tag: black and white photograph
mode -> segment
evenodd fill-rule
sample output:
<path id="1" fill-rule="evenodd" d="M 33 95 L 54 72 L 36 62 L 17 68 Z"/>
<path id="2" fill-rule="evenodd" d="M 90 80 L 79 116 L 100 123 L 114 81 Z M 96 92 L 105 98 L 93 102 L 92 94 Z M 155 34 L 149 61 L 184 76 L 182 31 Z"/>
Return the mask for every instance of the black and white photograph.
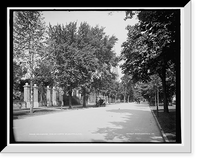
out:
<path id="1" fill-rule="evenodd" d="M 182 112 L 186 109 L 182 106 L 182 64 L 182 30 L 184 25 L 181 17 L 182 12 L 180 8 L 73 8 L 10 8 L 9 13 L 9 23 L 10 53 L 9 57 L 10 65 L 10 107 L 8 111 L 9 136 L 8 140 L 10 144 L 21 144 L 26 145 L 31 144 L 80 144 L 119 145 L 123 144 L 130 145 L 177 145 L 185 144 L 185 128 L 183 124 L 184 117 Z"/>

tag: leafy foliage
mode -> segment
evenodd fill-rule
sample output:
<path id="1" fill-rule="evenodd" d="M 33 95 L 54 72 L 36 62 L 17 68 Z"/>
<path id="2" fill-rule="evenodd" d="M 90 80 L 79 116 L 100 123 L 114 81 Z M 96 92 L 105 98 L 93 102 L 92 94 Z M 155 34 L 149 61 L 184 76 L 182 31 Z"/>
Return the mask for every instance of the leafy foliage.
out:
<path id="1" fill-rule="evenodd" d="M 180 31 L 179 11 L 175 10 L 148 10 L 144 11 L 140 11 L 134 12 L 130 11 L 126 12 L 126 18 L 132 18 L 135 14 L 139 18 L 139 23 L 133 26 L 127 26 L 128 33 L 128 37 L 126 41 L 122 44 L 123 49 L 121 54 L 121 58 L 126 62 L 122 66 L 123 72 L 126 74 L 131 75 L 133 80 L 145 82 L 151 81 L 151 75 L 158 74 L 161 79 L 162 83 L 164 100 L 164 104 L 165 112 L 168 112 L 167 102 L 170 97 L 174 92 L 175 87 L 173 82 L 176 69 L 174 67 L 178 66 L 179 61 L 180 49 L 180 37 L 179 39 Z M 169 73 L 174 76 L 170 77 Z"/>
<path id="2" fill-rule="evenodd" d="M 13 14 L 13 55 L 14 87 L 14 93 L 16 89 L 16 88 L 20 89 L 20 84 L 16 85 L 17 81 L 20 82 L 19 79 L 19 75 L 21 80 L 22 76 L 26 79 L 31 77 L 32 73 L 34 77 L 34 70 L 38 65 L 38 61 L 40 57 L 40 55 L 43 51 L 44 43 L 44 35 L 45 29 L 44 24 L 42 21 L 42 17 L 41 12 L 35 11 L 14 11 Z M 23 70 L 23 75 L 22 73 Z"/>
<path id="3" fill-rule="evenodd" d="M 20 61 L 25 60 L 26 60 L 28 64 L 30 61 L 30 54 L 31 52 L 35 54 L 35 55 L 42 52 L 41 51 L 43 46 L 44 35 L 45 29 L 44 23 L 42 21 L 42 17 L 41 12 L 35 11 L 14 11 L 13 26 L 13 51 L 14 57 L 15 59 L 19 59 Z"/>
<path id="4" fill-rule="evenodd" d="M 52 74 L 54 79 L 58 85 L 68 91 L 70 96 L 73 88 L 82 87 L 83 96 L 85 97 L 86 93 L 89 93 L 92 88 L 101 90 L 107 85 L 104 83 L 109 83 L 108 79 L 113 77 L 111 70 L 112 66 L 117 66 L 115 55 L 115 53 L 111 50 L 117 40 L 114 36 L 110 37 L 106 36 L 102 28 L 97 27 L 91 27 L 85 22 L 80 24 L 79 28 L 77 30 L 77 24 L 73 22 L 65 25 L 57 25 L 53 26 L 49 25 L 48 32 L 49 37 L 48 42 L 49 46 L 47 48 L 49 61 L 52 66 Z"/>

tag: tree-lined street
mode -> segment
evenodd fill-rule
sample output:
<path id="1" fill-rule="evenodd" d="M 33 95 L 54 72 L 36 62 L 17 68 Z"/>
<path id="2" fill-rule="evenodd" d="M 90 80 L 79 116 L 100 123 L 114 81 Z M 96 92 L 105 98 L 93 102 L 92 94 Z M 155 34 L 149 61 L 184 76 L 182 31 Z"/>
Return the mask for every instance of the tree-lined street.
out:
<path id="1" fill-rule="evenodd" d="M 180 10 L 175 9 L 171 10 L 145 10 L 113 11 L 109 12 L 105 11 L 62 11 L 58 12 L 54 11 L 12 11 L 13 21 L 13 105 L 16 105 L 15 110 L 29 109 L 30 114 L 19 119 L 14 118 L 14 134 L 17 141 L 51 141 L 74 142 L 163 142 L 160 132 L 148 106 L 155 106 L 158 119 L 159 110 L 163 112 L 160 118 L 161 123 L 166 120 L 168 133 L 173 134 L 173 140 L 178 143 L 181 143 L 181 118 L 180 93 Z M 33 114 L 42 107 L 47 109 L 53 107 L 58 111 L 54 113 L 39 115 Z M 121 27 L 126 21 L 130 21 L 123 30 Z M 120 49 L 116 50 L 116 46 L 120 40 Z M 75 110 L 77 105 L 83 109 Z M 51 21 L 44 21 L 48 16 Z M 168 107 L 173 106 L 173 113 Z M 126 40 L 120 39 L 126 35 Z M 107 28 L 111 28 L 110 32 Z M 120 76 L 118 70 L 121 72 Z"/>
<path id="2" fill-rule="evenodd" d="M 14 134 L 17 141 L 23 141 L 58 142 L 164 142 L 159 129 L 153 117 L 149 107 L 146 103 L 139 104 L 133 103 L 122 103 L 118 104 L 113 104 L 106 107 L 94 108 L 71 110 L 57 111 L 54 113 L 23 118 L 14 120 Z"/>

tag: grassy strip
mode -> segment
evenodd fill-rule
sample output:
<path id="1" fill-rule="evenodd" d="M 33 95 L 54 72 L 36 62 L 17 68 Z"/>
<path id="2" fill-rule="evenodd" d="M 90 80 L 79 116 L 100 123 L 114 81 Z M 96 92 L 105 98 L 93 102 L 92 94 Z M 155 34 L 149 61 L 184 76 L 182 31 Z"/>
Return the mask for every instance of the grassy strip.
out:
<path id="1" fill-rule="evenodd" d="M 167 113 L 164 113 L 162 109 L 159 111 L 159 115 L 157 116 L 156 116 L 159 123 L 167 137 L 170 142 L 176 142 L 176 111 L 173 109 L 169 111 L 171 112 Z M 153 110 L 155 114 L 156 114 L 156 110 Z"/>

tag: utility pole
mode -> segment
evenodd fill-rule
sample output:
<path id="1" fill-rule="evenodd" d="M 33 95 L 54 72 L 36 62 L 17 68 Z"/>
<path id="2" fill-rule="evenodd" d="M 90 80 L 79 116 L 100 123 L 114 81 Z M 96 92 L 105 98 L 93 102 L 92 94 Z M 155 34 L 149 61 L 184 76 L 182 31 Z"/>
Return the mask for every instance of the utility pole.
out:
<path id="1" fill-rule="evenodd" d="M 154 79 L 155 95 L 155 99 L 156 113 L 157 117 L 159 117 L 159 82 L 157 78 Z"/>
<path id="2" fill-rule="evenodd" d="M 156 93 L 157 90 L 155 88 L 155 106 L 157 106 L 157 91 Z"/>
<path id="3" fill-rule="evenodd" d="M 159 90 L 158 86 L 156 90 L 157 94 L 157 117 L 159 117 Z"/>

